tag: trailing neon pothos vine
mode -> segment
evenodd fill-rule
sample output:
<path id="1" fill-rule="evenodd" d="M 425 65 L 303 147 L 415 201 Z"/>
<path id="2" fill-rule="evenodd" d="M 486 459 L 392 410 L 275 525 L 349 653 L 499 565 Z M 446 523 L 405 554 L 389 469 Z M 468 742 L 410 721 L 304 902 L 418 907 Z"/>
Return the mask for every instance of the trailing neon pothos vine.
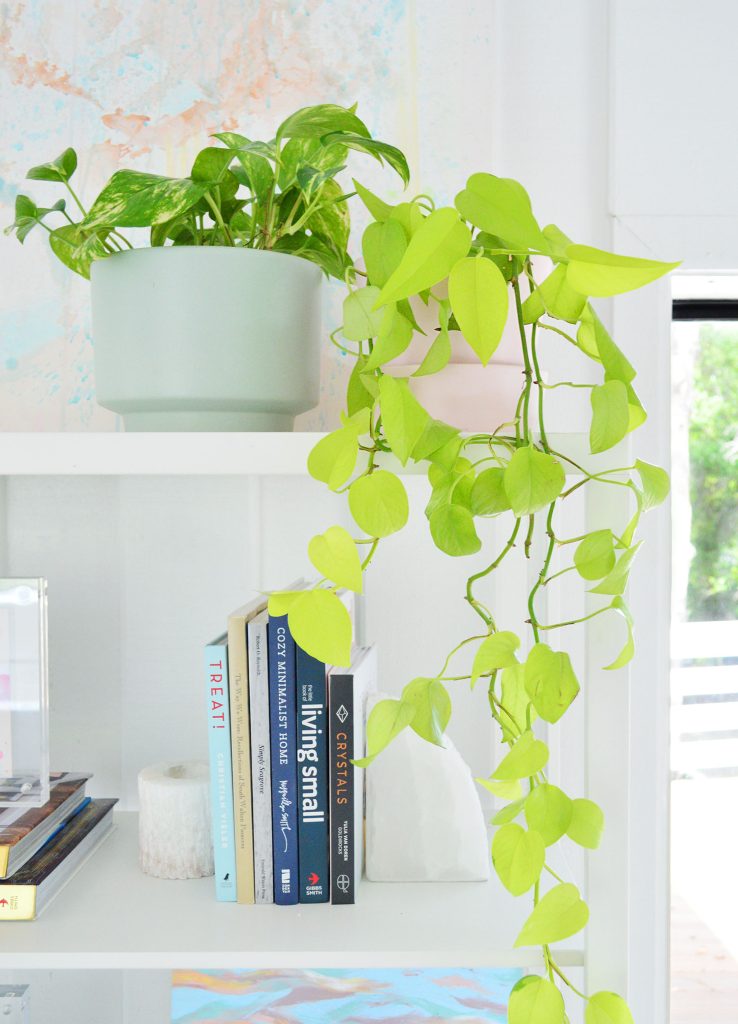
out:
<path id="1" fill-rule="evenodd" d="M 580 993 L 557 962 L 550 945 L 582 930 L 590 913 L 576 886 L 561 879 L 547 862 L 547 849 L 566 838 L 590 850 L 598 846 L 604 822 L 600 808 L 592 800 L 566 795 L 546 774 L 549 750 L 531 728 L 536 717 L 555 724 L 576 698 L 580 687 L 569 655 L 546 644 L 547 632 L 615 611 L 624 621 L 628 639 L 608 669 L 619 669 L 634 656 L 633 623 L 623 596 L 638 543 L 634 539 L 641 514 L 666 499 L 670 483 L 664 470 L 637 459 L 633 465 L 590 472 L 551 444 L 546 417 L 546 391 L 560 386 L 591 389 L 590 451 L 595 454 L 610 450 L 647 417 L 633 387 L 635 371 L 609 335 L 588 299 L 641 288 L 675 265 L 626 257 L 571 243 L 556 226 L 538 227 L 526 191 L 516 181 L 475 173 L 452 207 L 436 209 L 427 197 L 391 206 L 356 183 L 356 188 L 373 218 L 363 237 L 364 270 L 349 274 L 343 324 L 332 340 L 355 358 L 341 427 L 318 442 L 309 458 L 309 472 L 336 492 L 347 493 L 350 511 L 362 535 L 355 538 L 338 525 L 311 540 L 308 556 L 324 579 L 313 591 L 272 594 L 269 611 L 287 615 L 296 641 L 319 659 L 344 666 L 350 661 L 351 623 L 335 588 L 362 589 L 362 577 L 381 539 L 401 529 L 408 519 L 408 498 L 401 478 L 387 467 L 386 452 L 402 462 L 426 463 L 432 492 L 426 511 L 434 544 L 450 556 L 475 555 L 482 547 L 474 519 L 507 515 L 511 522 L 508 540 L 467 581 L 465 597 L 480 626 L 458 642 L 436 674 L 408 682 L 400 699 L 379 701 L 368 721 L 366 766 L 406 727 L 440 745 L 452 711 L 447 683 L 487 681 L 490 712 L 510 750 L 482 785 L 507 803 L 493 820 L 492 861 L 502 884 L 515 896 L 532 893 L 532 908 L 515 945 L 541 947 L 545 973 L 525 977 L 511 990 L 509 1024 L 564 1024 L 563 987 L 584 999 L 586 1024 L 628 1024 L 633 1020 L 624 999 L 612 992 Z M 407 348 L 417 327 L 412 306 L 418 298 L 437 307 L 438 326 L 416 375 L 442 372 L 451 355 L 450 331 L 458 329 L 484 365 L 498 346 L 512 301 L 518 325 L 524 372 L 515 421 L 466 438 L 454 426 L 432 419 L 415 398 L 406 379 L 390 374 L 387 364 Z M 528 598 L 528 618 L 518 633 L 498 630 L 493 612 L 480 601 L 477 584 L 496 570 L 517 544 L 532 558 L 534 537 L 543 534 L 543 559 Z M 595 482 L 629 490 L 635 502 L 631 520 L 573 538 L 565 537 L 560 509 L 572 493 Z M 553 578 L 549 568 L 556 548 L 573 552 L 571 567 L 605 601 L 596 611 L 564 623 L 541 622 L 538 597 Z M 539 360 L 540 346 L 551 331 L 563 336 L 584 358 L 602 364 L 603 382 L 543 381 Z M 450 675 L 454 655 L 470 645 L 475 650 L 471 675 Z M 554 269 L 541 281 L 534 279 L 533 257 L 550 259 Z M 567 488 L 564 465 L 574 465 L 581 477 Z M 524 630 L 533 644 L 524 659 L 520 654 Z"/>

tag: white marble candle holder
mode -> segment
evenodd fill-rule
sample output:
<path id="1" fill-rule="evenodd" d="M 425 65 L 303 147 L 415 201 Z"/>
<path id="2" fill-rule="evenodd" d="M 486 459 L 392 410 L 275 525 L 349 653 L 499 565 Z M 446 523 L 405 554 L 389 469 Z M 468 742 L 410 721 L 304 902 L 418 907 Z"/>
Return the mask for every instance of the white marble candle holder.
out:
<path id="1" fill-rule="evenodd" d="M 139 804 L 139 860 L 141 868 L 146 874 L 159 878 L 176 879 L 198 878 L 213 875 L 214 871 L 210 813 L 209 772 L 207 764 L 196 762 L 159 763 L 140 770 L 138 778 Z"/>
<path id="2" fill-rule="evenodd" d="M 449 738 L 444 736 L 444 747 L 430 744 L 406 728 L 366 770 L 366 873 L 369 880 L 378 882 L 481 881 L 489 878 L 489 850 L 486 824 L 478 792 L 469 768 Z"/>

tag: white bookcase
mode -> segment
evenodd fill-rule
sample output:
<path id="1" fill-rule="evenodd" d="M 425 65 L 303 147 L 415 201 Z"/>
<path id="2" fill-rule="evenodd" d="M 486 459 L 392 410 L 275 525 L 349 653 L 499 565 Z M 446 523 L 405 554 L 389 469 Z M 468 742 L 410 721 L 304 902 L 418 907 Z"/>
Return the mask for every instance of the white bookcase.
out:
<path id="1" fill-rule="evenodd" d="M 334 522 L 348 523 L 344 497 L 330 494 L 306 474 L 306 456 L 319 435 L 114 435 L 5 434 L 0 439 L 0 575 L 45 575 L 49 581 L 52 767 L 93 771 L 92 794 L 120 797 L 117 829 L 36 923 L 0 925 L 0 965 L 7 970 L 142 970 L 183 968 L 444 966 L 539 967 L 537 951 L 512 949 L 516 933 L 529 910 L 527 901 L 510 897 L 494 878 L 488 883 L 427 885 L 362 884 L 355 907 L 248 907 L 215 902 L 212 880 L 173 882 L 147 878 L 137 867 L 136 774 L 141 767 L 157 760 L 207 757 L 200 649 L 220 630 L 228 612 L 259 590 L 282 586 L 300 574 L 311 575 L 305 549 L 310 536 Z M 593 856 L 588 879 L 583 859 L 573 844 L 556 869 L 588 890 L 594 918 L 606 921 L 561 945 L 559 960 L 613 989 L 627 980 L 611 937 L 624 940 L 627 923 L 626 771 L 613 771 L 628 755 L 606 723 L 628 716 L 628 677 L 598 671 L 616 654 L 592 628 L 568 636 L 584 692 L 562 727 L 551 730 L 552 774 L 572 794 L 590 794 L 604 805 L 608 820 L 606 848 Z M 406 474 L 412 510 L 408 528 L 382 545 L 368 577 L 359 617 L 362 639 L 378 643 L 381 689 L 394 694 L 414 676 L 433 673 L 450 647 L 476 627 L 461 596 L 474 559 L 449 559 L 434 549 L 422 515 L 428 486 L 423 476 Z M 499 757 L 483 688 L 455 684 L 452 735 L 476 775 L 488 775 Z M 530 571 L 522 556 L 506 563 L 489 592 L 502 627 L 519 627 Z M 577 536 L 602 513 L 596 493 L 588 507 L 572 505 L 566 533 Z M 567 592 L 567 610 L 585 606 L 580 587 L 566 575 L 558 593 Z M 563 442 L 586 462 L 586 438 L 571 436 Z M 498 526 L 485 523 L 492 551 L 503 543 Z M 548 621 L 558 621 L 556 593 L 551 587 Z M 598 740 L 587 741 L 594 723 Z"/>

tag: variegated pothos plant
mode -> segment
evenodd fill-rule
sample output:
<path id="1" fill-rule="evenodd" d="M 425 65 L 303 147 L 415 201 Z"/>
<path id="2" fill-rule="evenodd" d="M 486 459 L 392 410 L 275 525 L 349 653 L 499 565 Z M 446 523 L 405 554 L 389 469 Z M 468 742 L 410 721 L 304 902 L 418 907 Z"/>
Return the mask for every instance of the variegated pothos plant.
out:
<path id="1" fill-rule="evenodd" d="M 16 196 L 14 223 L 5 228 L 22 242 L 37 225 L 46 230 L 52 251 L 68 268 L 87 278 L 93 261 L 135 247 L 123 232 L 130 228 L 150 228 L 148 243 L 152 246 L 227 246 L 279 251 L 304 258 L 318 264 L 327 275 L 342 279 L 353 264 L 347 252 L 350 228 L 348 198 L 338 179 L 352 151 L 368 154 L 393 168 L 407 185 L 409 175 L 406 158 L 396 147 L 374 139 L 354 109 L 328 104 L 301 108 L 283 122 L 270 142 L 256 141 L 229 130 L 212 136 L 220 144 L 208 146 L 197 155 L 188 178 L 175 178 L 125 169 L 117 170 L 87 210 L 71 182 L 77 167 L 77 153 L 70 147 L 53 161 L 29 169 L 28 179 L 57 183 L 65 188 L 74 204 L 72 217 L 64 198 L 45 209 L 24 193 Z"/>

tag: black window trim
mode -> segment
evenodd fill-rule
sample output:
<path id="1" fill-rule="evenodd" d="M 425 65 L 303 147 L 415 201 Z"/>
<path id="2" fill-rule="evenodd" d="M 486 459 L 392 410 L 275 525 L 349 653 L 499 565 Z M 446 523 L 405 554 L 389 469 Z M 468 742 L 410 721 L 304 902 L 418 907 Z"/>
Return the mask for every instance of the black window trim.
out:
<path id="1" fill-rule="evenodd" d="M 676 299 L 673 302 L 672 315 L 673 321 L 738 321 L 738 299 Z"/>

